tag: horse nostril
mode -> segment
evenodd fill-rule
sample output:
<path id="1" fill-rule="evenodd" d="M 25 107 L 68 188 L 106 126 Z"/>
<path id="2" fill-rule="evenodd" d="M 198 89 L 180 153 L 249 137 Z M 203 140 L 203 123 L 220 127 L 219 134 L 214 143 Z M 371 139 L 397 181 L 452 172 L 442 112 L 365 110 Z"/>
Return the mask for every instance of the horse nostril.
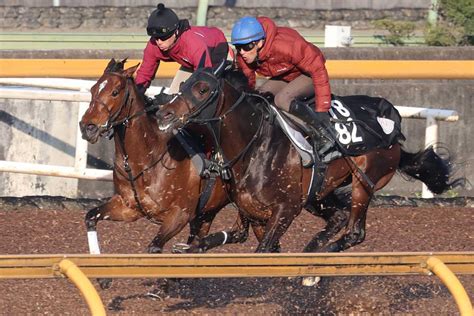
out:
<path id="1" fill-rule="evenodd" d="M 98 128 L 96 125 L 92 124 L 88 124 L 86 130 L 87 128 L 87 132 L 91 133 L 92 132 L 96 132 Z"/>

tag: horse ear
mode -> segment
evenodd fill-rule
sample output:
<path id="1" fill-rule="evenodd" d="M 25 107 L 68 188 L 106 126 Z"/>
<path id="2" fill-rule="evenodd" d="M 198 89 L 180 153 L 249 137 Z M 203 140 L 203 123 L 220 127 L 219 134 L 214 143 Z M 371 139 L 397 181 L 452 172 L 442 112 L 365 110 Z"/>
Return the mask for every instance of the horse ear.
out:
<path id="1" fill-rule="evenodd" d="M 126 58 L 125 58 L 117 64 L 120 64 L 121 65 L 121 69 L 122 69 L 126 68 L 124 66 L 128 58 L 127 56 Z"/>
<path id="2" fill-rule="evenodd" d="M 226 59 L 223 59 L 221 63 L 213 70 L 213 74 L 217 77 L 220 77 L 226 68 Z"/>
<path id="3" fill-rule="evenodd" d="M 203 68 L 205 67 L 205 63 L 207 55 L 206 51 L 205 53 L 204 51 L 200 59 L 197 69 Z"/>
<path id="4" fill-rule="evenodd" d="M 112 70 L 114 67 L 116 63 L 115 59 L 113 57 L 109 62 L 104 71 L 104 73 L 106 73 Z"/>
<path id="5" fill-rule="evenodd" d="M 139 62 L 137 65 L 136 63 L 136 65 L 126 69 L 123 73 L 125 74 L 127 78 L 131 78 L 133 76 L 140 64 Z"/>

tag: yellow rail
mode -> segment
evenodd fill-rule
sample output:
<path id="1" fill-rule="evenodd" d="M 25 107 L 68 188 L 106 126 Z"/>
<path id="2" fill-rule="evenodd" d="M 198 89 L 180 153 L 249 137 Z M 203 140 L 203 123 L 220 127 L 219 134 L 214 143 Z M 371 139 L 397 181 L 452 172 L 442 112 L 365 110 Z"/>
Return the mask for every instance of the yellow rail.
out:
<path id="1" fill-rule="evenodd" d="M 353 78 L 360 79 L 474 79 L 474 61 L 470 60 L 329 60 L 326 65 L 331 79 L 349 79 Z M 0 77 L 56 77 L 79 78 L 99 78 L 109 61 L 104 59 L 0 59 Z M 156 78 L 172 78 L 179 67 L 178 63 L 162 62 Z M 142 61 L 136 59 L 127 61 L 127 65 L 134 65 Z"/>
<path id="2" fill-rule="evenodd" d="M 105 309 L 101 300 L 96 290 L 90 281 L 78 267 L 71 261 L 67 259 L 62 259 L 58 265 L 60 270 L 62 274 L 66 275 L 76 286 L 78 288 L 85 299 L 93 316 L 105 316 L 106 314 Z"/>
<path id="3" fill-rule="evenodd" d="M 446 286 L 449 290 L 453 296 L 457 304 L 461 316 L 473 316 L 473 309 L 467 293 L 462 285 L 457 278 L 449 268 L 438 258 L 434 257 L 430 257 L 427 261 L 427 265 L 430 270 L 437 275 Z"/>
<path id="4" fill-rule="evenodd" d="M 428 275 L 434 272 L 448 288 L 454 297 L 462 316 L 472 314 L 472 305 L 466 292 L 454 274 L 474 274 L 474 252 L 420 253 L 393 253 L 386 253 L 288 254 L 189 254 L 171 255 L 165 254 L 153 255 L 0 255 L 0 279 L 25 278 L 51 278 L 59 276 L 55 267 L 60 267 L 62 273 L 73 276 L 72 268 L 76 276 L 76 285 L 82 274 L 91 278 L 134 278 L 155 277 L 167 278 L 236 277 L 265 277 L 322 276 L 375 275 Z M 100 300 L 92 293 L 92 297 L 86 297 L 90 308 L 94 308 L 100 316 L 102 306 Z M 93 292 L 85 281 L 83 281 L 81 292 Z"/>
<path id="5" fill-rule="evenodd" d="M 213 254 L 198 255 L 190 254 L 175 255 L 171 254 L 149 255 L 24 255 L 17 256 L 11 255 L 0 255 L 0 278 L 52 278 L 57 276 L 50 268 L 65 258 L 73 262 L 89 277 L 107 278 L 112 277 L 128 278 L 139 277 L 188 277 L 192 278 L 211 277 L 255 277 L 318 276 L 365 275 L 409 275 L 424 274 L 429 272 L 425 263 L 430 257 L 435 256 L 444 262 L 453 273 L 464 274 L 474 274 L 474 252 L 455 252 L 451 253 L 360 253 L 314 254 Z"/>

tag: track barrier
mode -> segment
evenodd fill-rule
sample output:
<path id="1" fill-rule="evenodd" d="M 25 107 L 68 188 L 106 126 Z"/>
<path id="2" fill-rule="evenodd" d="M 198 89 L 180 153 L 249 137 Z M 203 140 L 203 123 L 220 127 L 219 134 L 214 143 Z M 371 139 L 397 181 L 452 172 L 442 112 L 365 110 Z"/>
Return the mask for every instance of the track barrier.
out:
<path id="1" fill-rule="evenodd" d="M 275 277 L 329 276 L 371 276 L 430 275 L 434 272 L 448 288 L 454 297 L 462 316 L 472 316 L 472 305 L 464 288 L 453 273 L 474 275 L 474 252 L 416 253 L 392 252 L 388 253 L 365 253 L 269 254 L 194 254 L 122 255 L 0 255 L 0 279 L 53 278 L 64 275 L 74 264 L 88 278 L 212 278 Z M 79 289 L 86 295 L 95 294 L 85 286 Z M 97 298 L 85 298 L 90 302 L 95 301 L 98 305 Z M 56 267 L 63 267 L 59 275 Z"/>
<path id="2" fill-rule="evenodd" d="M 327 60 L 326 65 L 330 79 L 474 79 L 474 61 L 470 60 Z M 0 59 L 0 77 L 55 77 L 78 78 L 100 78 L 109 60 L 103 59 Z M 173 62 L 162 62 L 155 78 L 173 78 L 180 65 Z M 134 65 L 140 63 L 140 59 L 132 59 L 127 61 L 127 65 Z"/>
<path id="3" fill-rule="evenodd" d="M 34 89 L 20 89 L 5 87 L 0 87 L 0 98 L 15 99 L 70 101 L 79 102 L 79 108 L 77 118 L 78 123 L 83 114 L 87 110 L 91 97 L 88 91 L 94 82 L 85 80 L 53 78 L 0 78 L 0 84 L 6 84 L 21 85 L 52 88 L 56 86 L 64 89 L 79 90 L 77 91 L 61 91 L 55 90 L 51 91 Z M 88 146 L 86 141 L 82 139 L 78 124 L 76 124 L 77 130 L 75 157 L 75 163 L 74 167 L 48 165 L 7 161 L 0 161 L 0 171 L 63 177 L 82 179 L 112 181 L 112 171 L 108 170 L 94 169 L 86 168 Z M 427 146 L 438 143 L 438 120 L 452 122 L 459 120 L 458 112 L 452 110 L 434 109 L 419 107 L 396 106 L 402 117 L 407 118 L 426 119 L 425 140 L 425 146 Z M 433 195 L 423 183 L 422 190 L 422 197 L 427 198 L 433 197 Z M 158 93 L 161 87 L 152 87 L 146 91 L 150 95 Z"/>

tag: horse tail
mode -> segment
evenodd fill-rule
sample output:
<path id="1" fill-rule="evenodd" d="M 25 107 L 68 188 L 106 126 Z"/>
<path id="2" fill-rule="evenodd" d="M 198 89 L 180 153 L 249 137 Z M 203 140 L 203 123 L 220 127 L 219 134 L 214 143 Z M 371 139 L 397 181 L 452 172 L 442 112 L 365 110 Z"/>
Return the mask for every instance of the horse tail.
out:
<path id="1" fill-rule="evenodd" d="M 434 151 L 432 145 L 426 149 L 415 153 L 411 153 L 401 150 L 401 156 L 398 169 L 403 173 L 411 177 L 419 180 L 426 184 L 430 191 L 436 194 L 440 194 L 454 187 L 465 185 L 466 179 L 464 178 L 459 178 L 451 180 L 452 172 L 452 163 L 449 157 L 444 158 L 442 157 Z"/>

